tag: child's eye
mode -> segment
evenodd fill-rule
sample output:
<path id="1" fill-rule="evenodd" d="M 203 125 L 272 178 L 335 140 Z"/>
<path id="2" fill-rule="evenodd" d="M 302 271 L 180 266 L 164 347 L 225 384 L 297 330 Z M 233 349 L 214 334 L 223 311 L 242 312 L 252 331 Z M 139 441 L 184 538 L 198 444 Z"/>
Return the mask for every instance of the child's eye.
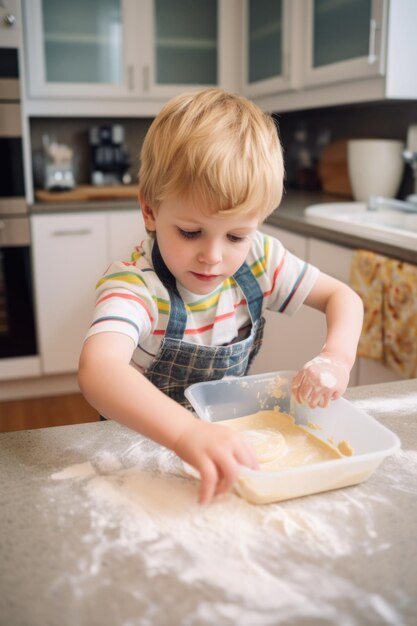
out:
<path id="1" fill-rule="evenodd" d="M 237 243 L 242 241 L 246 238 L 245 237 L 233 235 L 232 234 L 228 234 L 228 236 L 227 236 L 230 242 Z"/>
<path id="2" fill-rule="evenodd" d="M 194 231 L 189 231 L 178 228 L 178 231 L 181 236 L 187 239 L 192 239 L 196 238 L 200 235 L 201 231 L 200 230 Z"/>

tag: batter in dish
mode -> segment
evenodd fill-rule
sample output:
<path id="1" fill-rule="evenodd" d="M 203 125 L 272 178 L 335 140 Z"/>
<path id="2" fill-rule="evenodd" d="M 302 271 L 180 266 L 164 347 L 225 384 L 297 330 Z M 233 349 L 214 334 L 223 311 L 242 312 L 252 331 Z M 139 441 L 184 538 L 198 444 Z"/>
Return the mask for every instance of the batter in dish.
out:
<path id="1" fill-rule="evenodd" d="M 323 441 L 295 423 L 293 417 L 275 410 L 267 410 L 243 417 L 220 422 L 224 425 L 241 432 L 247 437 L 254 447 L 261 470 L 266 472 L 282 470 L 294 467 L 318 463 L 343 457 L 342 451 Z M 354 451 L 349 446 L 350 454 Z"/>

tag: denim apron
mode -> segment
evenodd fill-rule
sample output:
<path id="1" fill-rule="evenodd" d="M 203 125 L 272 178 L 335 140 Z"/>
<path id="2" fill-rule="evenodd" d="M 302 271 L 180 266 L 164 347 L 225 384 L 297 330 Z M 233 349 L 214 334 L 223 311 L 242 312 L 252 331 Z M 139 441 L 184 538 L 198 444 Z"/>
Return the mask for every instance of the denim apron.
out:
<path id="1" fill-rule="evenodd" d="M 245 296 L 251 320 L 251 330 L 249 335 L 241 341 L 221 346 L 206 346 L 191 343 L 183 340 L 187 319 L 186 308 L 177 288 L 175 279 L 165 264 L 161 256 L 156 239 L 151 253 L 155 272 L 168 291 L 170 298 L 169 321 L 159 349 L 151 365 L 144 374 L 156 387 L 176 401 L 190 409 L 190 405 L 184 396 L 184 389 L 194 383 L 221 379 L 226 376 L 241 376 L 245 374 L 261 346 L 264 325 L 265 321 L 261 314 L 262 310 L 263 294 L 258 282 L 245 262 L 233 276 Z"/>

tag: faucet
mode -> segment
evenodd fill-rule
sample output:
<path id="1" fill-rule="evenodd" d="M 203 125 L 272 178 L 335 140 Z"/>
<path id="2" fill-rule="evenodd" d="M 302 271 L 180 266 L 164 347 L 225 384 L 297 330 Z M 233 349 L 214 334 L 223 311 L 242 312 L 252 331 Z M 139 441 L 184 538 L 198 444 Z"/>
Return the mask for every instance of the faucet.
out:
<path id="1" fill-rule="evenodd" d="M 404 161 L 410 165 L 413 173 L 414 185 L 414 190 L 412 194 L 405 199 L 408 201 L 413 202 L 417 202 L 417 125 L 413 125 L 408 128 L 407 133 L 407 144 L 406 148 L 402 154 Z"/>
<path id="2" fill-rule="evenodd" d="M 402 154 L 404 161 L 410 165 L 413 173 L 414 185 L 414 190 L 412 194 L 407 197 L 407 201 L 417 203 L 417 151 L 413 151 L 408 149 L 405 149 Z"/>
<path id="3" fill-rule="evenodd" d="M 371 196 L 368 201 L 367 210 L 372 211 L 377 211 L 381 209 L 389 209 L 398 211 L 406 213 L 417 213 L 417 194 L 411 194 L 405 201 L 391 198 L 387 198 L 379 196 Z"/>

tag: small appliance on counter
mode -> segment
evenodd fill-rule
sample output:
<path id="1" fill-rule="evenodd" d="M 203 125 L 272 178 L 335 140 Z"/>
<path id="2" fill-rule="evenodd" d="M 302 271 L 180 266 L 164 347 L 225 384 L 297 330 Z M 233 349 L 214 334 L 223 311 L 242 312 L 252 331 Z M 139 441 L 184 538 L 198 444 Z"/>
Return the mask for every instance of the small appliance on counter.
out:
<path id="1" fill-rule="evenodd" d="M 75 185 L 75 181 L 73 169 L 73 149 L 66 145 L 58 143 L 54 138 L 45 135 L 43 136 L 44 156 L 44 188 L 49 191 L 60 192 L 64 192 L 73 189 Z"/>
<path id="2" fill-rule="evenodd" d="M 91 180 L 92 184 L 97 186 L 110 185 L 131 184 L 132 180 L 131 176 L 128 172 L 130 165 L 130 159 L 124 142 L 125 138 L 125 133 L 124 128 L 120 125 L 92 126 L 89 131 L 89 138 L 91 149 Z"/>

